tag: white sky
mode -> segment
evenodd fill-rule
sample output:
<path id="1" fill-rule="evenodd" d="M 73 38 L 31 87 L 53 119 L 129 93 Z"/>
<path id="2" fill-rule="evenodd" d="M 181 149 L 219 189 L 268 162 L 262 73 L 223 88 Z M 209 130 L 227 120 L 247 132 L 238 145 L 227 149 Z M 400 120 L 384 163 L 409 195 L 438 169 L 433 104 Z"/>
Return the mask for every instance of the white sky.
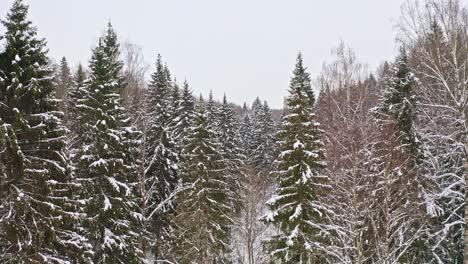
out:
<path id="1" fill-rule="evenodd" d="M 141 46 L 148 64 L 153 65 L 157 52 L 161 54 L 175 76 L 181 81 L 186 77 L 196 93 L 207 93 L 211 88 L 218 99 L 226 92 L 229 100 L 237 103 L 250 102 L 257 96 L 267 100 L 274 107 L 280 107 L 287 92 L 289 80 L 298 50 L 303 53 L 305 62 L 313 76 L 318 73 L 324 60 L 330 57 L 330 49 L 342 39 L 355 50 L 359 58 L 374 67 L 386 59 L 391 59 L 396 52 L 394 23 L 399 18 L 400 6 L 405 0 L 191 0 L 38 0 L 30 1 L 30 17 L 38 28 L 40 35 L 47 39 L 51 57 L 58 59 L 65 55 L 73 66 L 80 61 L 86 65 L 90 57 L 90 50 L 110 19 L 122 40 L 129 40 Z M 0 17 L 3 18 L 14 0 L 0 0 Z"/>

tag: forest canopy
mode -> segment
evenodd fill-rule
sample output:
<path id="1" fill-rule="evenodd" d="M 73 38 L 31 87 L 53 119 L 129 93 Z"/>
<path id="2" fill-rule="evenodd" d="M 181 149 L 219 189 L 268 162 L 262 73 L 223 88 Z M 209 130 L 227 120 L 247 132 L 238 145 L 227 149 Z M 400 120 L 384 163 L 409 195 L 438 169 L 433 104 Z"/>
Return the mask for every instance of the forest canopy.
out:
<path id="1" fill-rule="evenodd" d="M 178 263 L 183 264 L 254 263 L 340 263 L 347 264 L 466 263 L 468 259 L 466 188 L 468 117 L 468 10 L 460 0 L 442 0 L 406 1 L 396 24 L 398 53 L 374 69 L 358 59 L 353 49 L 342 42 L 331 50 L 331 58 L 317 75 L 311 75 L 301 53 L 297 55 L 282 109 L 271 109 L 268 102 L 251 93 L 252 101 L 241 106 L 230 102 L 227 96 L 195 95 L 188 80 L 179 81 L 161 55 L 155 57 L 154 70 L 150 76 L 138 45 L 121 41 L 117 29 L 109 22 L 91 50 L 87 64 L 70 65 L 65 56 L 56 63 L 48 54 L 47 44 L 30 18 L 28 6 L 23 0 L 15 0 L 6 16 L 1 18 L 0 53 L 0 263 L 123 263 Z"/>

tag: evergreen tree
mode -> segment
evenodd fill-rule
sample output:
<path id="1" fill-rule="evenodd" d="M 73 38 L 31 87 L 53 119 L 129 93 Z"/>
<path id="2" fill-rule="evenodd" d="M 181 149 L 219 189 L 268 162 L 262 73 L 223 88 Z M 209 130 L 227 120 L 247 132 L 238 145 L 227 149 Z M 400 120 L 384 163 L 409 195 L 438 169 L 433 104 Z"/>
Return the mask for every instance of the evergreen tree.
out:
<path id="1" fill-rule="evenodd" d="M 80 125 L 83 131 L 78 135 L 80 144 L 76 152 L 75 160 L 77 177 L 83 183 L 82 198 L 86 202 L 84 206 L 87 214 L 85 233 L 92 244 L 94 253 L 93 258 L 93 263 L 141 263 L 142 252 L 139 247 L 142 215 L 138 206 L 139 198 L 137 187 L 136 161 L 133 155 L 133 142 L 136 132 L 129 124 L 129 120 L 125 114 L 120 95 L 124 85 L 122 74 L 123 63 L 119 60 L 119 46 L 116 35 L 110 23 L 105 33 L 99 40 L 98 45 L 94 48 L 89 67 L 90 71 L 90 76 L 80 93 L 77 106 L 80 112 Z"/>
<path id="2" fill-rule="evenodd" d="M 193 123 L 195 113 L 194 104 L 194 99 L 191 91 L 186 80 L 183 86 L 182 94 L 179 106 L 177 122 L 174 128 L 174 134 L 178 145 L 183 145 L 184 139 L 187 137 L 189 130 Z"/>
<path id="3" fill-rule="evenodd" d="M 307 96 L 309 100 L 309 106 L 311 106 L 312 107 L 315 103 L 315 96 L 313 90 L 311 86 L 311 80 L 310 75 L 307 71 L 307 69 L 303 64 L 303 58 L 301 53 L 299 53 L 297 57 L 295 68 L 293 74 L 294 74 L 293 81 L 297 85 L 301 87 Z"/>
<path id="4" fill-rule="evenodd" d="M 216 134 L 208 123 L 206 111 L 201 103 L 196 114 L 194 126 L 192 126 L 182 153 L 181 176 L 185 187 L 184 191 L 180 192 L 177 199 L 178 203 L 177 215 L 175 219 L 178 229 L 178 247 L 180 259 L 179 263 L 229 263 L 227 254 L 229 246 L 231 215 L 234 209 L 230 206 L 233 202 L 227 191 L 230 187 L 226 176 L 227 166 L 220 145 L 217 141 Z"/>
<path id="5" fill-rule="evenodd" d="M 45 40 L 38 38 L 35 27 L 27 20 L 28 8 L 21 0 L 16 0 L 2 24 L 6 27 L 5 37 L 6 43 L 4 52 L 0 53 L 0 263 L 69 263 L 73 261 L 86 262 L 89 256 L 87 240 L 78 234 L 80 213 L 76 208 L 78 204 L 73 195 L 68 158 L 64 151 L 64 128 L 61 122 L 62 113 L 58 111 L 58 102 L 53 95 L 53 72 L 48 66 Z"/>
<path id="6" fill-rule="evenodd" d="M 86 74 L 81 63 L 78 66 L 76 71 L 74 75 L 73 75 L 71 88 L 69 91 L 68 95 L 70 98 L 70 108 L 75 107 L 77 103 L 77 99 L 81 97 L 80 94 L 80 89 L 84 87 L 85 82 L 87 78 Z"/>
<path id="7" fill-rule="evenodd" d="M 218 110 L 219 120 L 218 127 L 220 144 L 221 144 L 223 152 L 228 159 L 238 159 L 238 154 L 240 151 L 236 143 L 237 138 L 236 134 L 237 132 L 235 128 L 236 126 L 236 122 L 233 111 L 232 107 L 227 101 L 226 95 L 224 95 L 222 104 Z"/>
<path id="8" fill-rule="evenodd" d="M 219 124 L 219 113 L 216 104 L 215 100 L 214 102 L 213 93 L 211 89 L 210 91 L 207 103 L 206 104 L 206 109 L 208 121 L 208 123 L 216 132 L 216 128 L 218 128 Z M 202 100 L 201 96 L 200 99 Z"/>
<path id="9" fill-rule="evenodd" d="M 68 119 L 66 125 L 69 131 L 67 138 L 67 148 L 70 153 L 70 157 L 72 161 L 75 161 L 75 150 L 79 149 L 80 144 L 79 140 L 83 130 L 81 124 L 80 119 L 81 117 L 79 107 L 79 99 L 83 97 L 85 93 L 84 87 L 87 76 L 81 64 L 79 64 L 77 70 L 73 76 L 72 84 L 69 90 L 68 97 L 69 99 L 66 106 L 68 114 Z"/>
<path id="10" fill-rule="evenodd" d="M 222 104 L 218 111 L 218 137 L 221 148 L 228 170 L 226 171 L 230 195 L 235 203 L 232 207 L 238 209 L 241 207 L 240 199 L 243 179 L 243 175 L 241 171 L 243 166 L 243 157 L 241 154 L 241 150 L 237 141 L 239 139 L 237 127 L 237 122 L 235 119 L 232 107 L 227 100 L 226 95 L 224 95 Z"/>
<path id="11" fill-rule="evenodd" d="M 177 80 L 172 81 L 172 76 L 170 72 L 169 68 L 167 64 L 165 64 L 163 68 L 163 73 L 165 77 L 165 79 L 170 90 L 172 91 L 174 86 L 175 86 L 175 81 Z"/>
<path id="12" fill-rule="evenodd" d="M 238 135 L 239 133 L 239 138 L 238 142 L 243 154 L 246 158 L 250 157 L 251 153 L 252 148 L 253 150 L 254 141 L 253 136 L 254 138 L 253 130 L 254 132 L 253 124 L 250 113 L 249 112 L 245 103 L 243 109 L 244 114 L 240 123 L 239 128 Z"/>
<path id="13" fill-rule="evenodd" d="M 77 129 L 79 116 L 78 108 L 77 107 L 78 103 L 78 99 L 81 98 L 81 89 L 83 89 L 87 77 L 85 72 L 80 62 L 74 75 L 73 76 L 70 88 L 68 91 L 68 98 L 69 98 L 67 106 L 69 116 L 68 123 L 68 127 L 71 131 L 72 135 L 80 134 Z"/>
<path id="14" fill-rule="evenodd" d="M 242 107 L 241 114 L 242 116 L 246 114 L 248 111 L 247 103 L 245 102 L 244 102 Z"/>
<path id="15" fill-rule="evenodd" d="M 416 80 L 413 73 L 410 70 L 407 64 L 407 57 L 406 53 L 403 49 L 395 65 L 392 73 L 384 79 L 384 89 L 378 106 L 373 111 L 376 116 L 380 120 L 386 120 L 393 119 L 397 127 L 398 133 L 401 133 L 400 139 L 411 155 L 411 166 L 421 163 L 422 155 L 420 142 L 417 137 L 414 126 L 416 106 L 416 100 L 412 90 L 416 84 Z"/>
<path id="16" fill-rule="evenodd" d="M 303 82 L 305 73 L 301 70 L 296 69 L 290 85 L 289 95 L 287 102 L 289 112 L 283 116 L 281 129 L 278 133 L 278 143 L 281 152 L 276 162 L 278 167 L 274 173 L 278 182 L 275 193 L 267 203 L 272 211 L 262 219 L 268 223 L 272 223 L 278 228 L 279 233 L 266 242 L 266 247 L 271 256 L 281 263 L 327 263 L 326 249 L 330 233 L 327 223 L 327 215 L 332 213 L 323 201 L 323 197 L 329 189 L 328 177 L 320 173 L 325 167 L 323 145 L 321 138 L 321 131 L 318 127 L 315 116 L 312 112 L 308 95 Z M 302 70 L 302 65 L 298 62 L 297 66 Z"/>
<path id="17" fill-rule="evenodd" d="M 377 192 L 376 203 L 374 224 L 370 227 L 375 237 L 373 244 L 379 254 L 375 256 L 384 263 L 399 262 L 411 263 L 423 261 L 429 263 L 431 256 L 431 250 L 426 235 L 428 231 L 428 216 L 426 212 L 426 199 L 431 196 L 433 185 L 432 180 L 424 175 L 422 165 L 424 158 L 422 147 L 414 126 L 416 101 L 412 90 L 417 81 L 408 67 L 406 54 L 403 50 L 394 66 L 393 71 L 390 75 L 384 78 L 384 90 L 378 105 L 373 111 L 381 130 L 380 141 L 376 144 L 374 152 L 375 158 L 374 166 L 377 181 L 375 183 L 374 188 L 381 191 Z"/>
<path id="18" fill-rule="evenodd" d="M 460 114 L 466 107 L 458 108 L 454 106 L 465 100 L 459 89 L 464 86 L 456 84 L 465 80 L 467 75 L 463 74 L 461 78 L 457 69 L 466 61 L 466 56 L 459 57 L 453 54 L 467 54 L 467 46 L 452 45 L 453 41 L 457 42 L 458 30 L 451 31 L 444 26 L 443 17 L 438 18 L 431 14 L 424 23 L 425 34 L 419 41 L 418 47 L 412 48 L 408 53 L 408 67 L 416 74 L 417 86 L 412 88 L 412 92 L 417 98 L 417 117 L 413 122 L 419 135 L 425 158 L 423 162 L 419 167 L 429 171 L 430 176 L 437 182 L 438 190 L 433 196 L 436 200 L 436 207 L 429 203 L 428 213 L 436 219 L 432 224 L 430 237 L 433 248 L 432 253 L 442 263 L 463 263 L 464 254 L 468 254 L 468 250 L 464 249 L 468 243 L 468 229 L 463 227 L 467 221 L 468 213 L 466 205 L 465 177 L 467 168 L 466 163 L 466 149 L 459 146 L 468 146 L 463 142 L 463 137 L 459 137 L 465 130 L 465 114 Z M 386 71 L 391 73 L 391 68 Z M 453 51 L 460 48 L 463 50 Z"/>
<path id="19" fill-rule="evenodd" d="M 69 98 L 69 91 L 72 85 L 72 78 L 71 71 L 69 67 L 68 63 L 65 57 L 63 57 L 60 62 L 60 63 L 56 79 L 57 79 L 55 94 L 57 99 L 61 100 L 60 104 L 59 105 L 60 109 L 65 112 L 65 122 L 68 119 L 67 102 Z"/>
<path id="20" fill-rule="evenodd" d="M 181 114 L 180 110 L 181 103 L 181 99 L 180 88 L 178 84 L 177 85 L 177 81 L 174 77 L 174 81 L 171 93 L 171 108 L 170 106 L 172 116 L 171 117 L 171 126 L 175 126 L 178 122 L 179 117 Z"/>
<path id="21" fill-rule="evenodd" d="M 257 98 L 253 101 L 250 113 L 250 119 L 252 124 L 251 139 L 248 151 L 250 158 L 253 154 L 253 152 L 257 149 L 259 142 L 260 144 L 259 138 L 262 135 L 257 134 L 256 131 L 260 130 L 261 122 L 262 109 L 263 107 L 262 103 L 259 97 L 255 97 Z"/>
<path id="22" fill-rule="evenodd" d="M 168 218 L 168 214 L 174 211 L 175 206 L 171 198 L 175 190 L 180 184 L 177 167 L 178 158 L 174 141 L 172 137 L 173 133 L 173 124 L 171 106 L 171 98 L 172 86 L 168 69 L 163 64 L 159 55 L 156 64 L 156 72 L 152 74 L 147 100 L 148 112 L 147 118 L 149 126 L 146 136 L 147 144 L 148 148 L 146 152 L 147 156 L 145 160 L 145 215 L 147 219 L 147 228 L 152 234 L 152 238 L 150 241 L 150 246 L 157 259 L 161 258 L 163 254 L 160 248 L 169 239 L 170 235 L 167 231 L 171 228 Z"/>
<path id="23" fill-rule="evenodd" d="M 272 164 L 274 160 L 274 125 L 271 112 L 269 108 L 268 104 L 265 100 L 258 114 L 257 123 L 254 127 L 253 136 L 253 144 L 254 148 L 252 151 L 251 163 L 253 168 L 260 173 L 267 174 L 269 173 L 270 169 L 272 169 Z"/>
<path id="24" fill-rule="evenodd" d="M 259 123 L 259 118 L 261 114 L 262 110 L 262 103 L 259 97 L 256 97 L 253 103 L 252 104 L 251 110 L 252 120 L 254 124 Z"/>

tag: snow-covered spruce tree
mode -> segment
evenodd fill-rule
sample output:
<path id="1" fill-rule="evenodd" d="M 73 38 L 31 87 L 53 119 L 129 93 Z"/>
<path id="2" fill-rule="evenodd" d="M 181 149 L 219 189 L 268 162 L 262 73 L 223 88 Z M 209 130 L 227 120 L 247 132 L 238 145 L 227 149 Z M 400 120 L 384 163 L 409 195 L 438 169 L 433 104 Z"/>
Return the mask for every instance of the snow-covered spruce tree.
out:
<path id="1" fill-rule="evenodd" d="M 384 89 L 379 104 L 372 110 L 380 127 L 379 139 L 374 148 L 374 169 L 376 176 L 373 193 L 377 194 L 375 198 L 377 202 L 371 211 L 374 216 L 370 228 L 373 236 L 371 244 L 374 248 L 374 262 L 379 263 L 414 263 L 429 262 L 432 256 L 429 241 L 426 236 L 431 223 L 427 208 L 433 207 L 428 204 L 434 185 L 433 180 L 424 174 L 424 169 L 421 165 L 424 159 L 421 144 L 414 126 L 416 105 L 413 89 L 416 84 L 416 79 L 408 67 L 406 54 L 403 49 L 394 66 L 392 73 L 384 79 Z"/>
<path id="2" fill-rule="evenodd" d="M 84 84 L 87 77 L 85 72 L 81 64 L 79 64 L 77 69 L 74 75 L 73 75 L 71 87 L 68 91 L 68 99 L 66 107 L 67 107 L 69 117 L 67 121 L 67 127 L 70 131 L 68 138 L 69 147 L 73 149 L 74 141 L 76 135 L 81 134 L 80 129 L 79 131 L 80 124 L 79 120 L 80 116 L 79 117 L 78 101 L 82 96 Z"/>
<path id="3" fill-rule="evenodd" d="M 262 109 L 262 103 L 259 97 L 256 97 L 252 104 L 251 110 L 252 120 L 254 124 L 259 123 L 258 120 L 261 115 Z"/>
<path id="4" fill-rule="evenodd" d="M 251 155 L 252 153 L 257 147 L 257 143 L 255 131 L 260 127 L 261 120 L 261 116 L 263 111 L 263 107 L 262 102 L 259 97 L 256 97 L 252 104 L 250 113 L 250 117 L 252 124 L 252 139 L 249 151 Z"/>
<path id="5" fill-rule="evenodd" d="M 85 263 L 89 257 L 86 239 L 77 233 L 80 215 L 76 210 L 77 202 L 73 196 L 73 186 L 70 180 L 70 169 L 68 158 L 64 152 L 64 128 L 61 123 L 62 113 L 58 111 L 58 102 L 53 96 L 53 73 L 48 67 L 45 40 L 38 38 L 36 31 L 31 22 L 27 20 L 28 8 L 22 1 L 16 0 L 2 24 L 6 27 L 5 37 L 6 42 L 4 51 L 0 53 L 0 263 L 69 263 L 75 261 Z"/>
<path id="6" fill-rule="evenodd" d="M 257 145 L 260 141 L 255 137 L 260 136 L 255 133 L 255 131 L 259 130 L 260 125 L 261 121 L 262 109 L 263 107 L 262 102 L 259 97 L 256 97 L 252 104 L 250 113 L 249 114 L 252 125 L 251 138 L 251 140 L 248 151 L 250 156 L 252 155 L 254 150 L 257 148 Z"/>
<path id="7" fill-rule="evenodd" d="M 98 44 L 94 49 L 89 65 L 90 75 L 81 91 L 77 106 L 80 112 L 80 124 L 82 130 L 78 137 L 79 145 L 76 149 L 75 161 L 78 180 L 83 185 L 82 198 L 85 202 L 84 209 L 87 215 L 84 232 L 92 244 L 94 253 L 93 258 L 93 263 L 142 263 L 142 252 L 139 244 L 142 215 L 139 208 L 139 194 L 137 188 L 136 162 L 133 153 L 133 141 L 136 131 L 129 125 L 129 121 L 122 106 L 120 93 L 124 86 L 124 80 L 122 76 L 122 63 L 119 59 L 119 45 L 117 41 L 117 36 L 110 23 L 104 35 L 99 39 Z"/>
<path id="8" fill-rule="evenodd" d="M 237 128 L 237 120 L 235 119 L 232 107 L 227 100 L 226 95 L 224 95 L 222 104 L 220 106 L 218 112 L 218 126 L 217 128 L 219 141 L 221 148 L 228 170 L 226 176 L 227 178 L 230 195 L 235 203 L 232 206 L 238 211 L 241 206 L 241 194 L 244 174 L 242 173 L 243 163 L 243 157 L 242 152 L 237 141 L 239 138 Z"/>
<path id="9" fill-rule="evenodd" d="M 311 86 L 311 80 L 310 75 L 307 71 L 307 69 L 303 64 L 303 58 L 301 53 L 299 53 L 297 57 L 295 68 L 293 74 L 294 76 L 292 81 L 298 85 L 304 91 L 307 96 L 309 100 L 309 105 L 312 107 L 315 103 L 315 96 L 313 90 Z"/>
<path id="10" fill-rule="evenodd" d="M 217 129 L 219 125 L 219 112 L 215 101 L 214 100 L 213 93 L 211 89 L 210 91 L 208 99 L 208 101 L 206 103 L 206 109 L 208 125 L 212 127 L 217 133 Z"/>
<path id="11" fill-rule="evenodd" d="M 170 104 L 171 112 L 171 119 L 172 127 L 176 125 L 178 121 L 178 116 L 180 115 L 181 95 L 180 93 L 181 91 L 176 79 L 174 78 L 173 86 L 171 90 L 171 102 L 170 100 L 171 106 Z"/>
<path id="12" fill-rule="evenodd" d="M 177 121 L 174 127 L 174 135 L 177 145 L 183 145 L 184 139 L 187 137 L 189 130 L 193 123 L 195 113 L 194 104 L 194 98 L 190 89 L 187 81 L 185 81 L 183 86 L 182 93 L 181 97 L 176 121 Z"/>
<path id="13" fill-rule="evenodd" d="M 467 112 L 468 98 L 467 94 L 468 76 L 467 72 L 468 54 L 468 11 L 460 0 L 453 1 L 432 1 L 419 12 L 413 12 L 416 3 L 408 2 L 404 11 L 399 27 L 402 32 L 414 31 L 414 34 L 401 34 L 404 45 L 408 47 L 409 67 L 418 79 L 418 85 L 415 91 L 418 100 L 417 123 L 418 133 L 423 140 L 426 158 L 423 166 L 436 178 L 439 186 L 439 193 L 435 195 L 438 207 L 432 211 L 439 214 L 437 223 L 433 225 L 432 237 L 435 238 L 437 247 L 431 252 L 439 258 L 441 263 L 461 263 L 468 258 L 468 228 L 464 228 L 468 220 L 468 201 L 466 188 L 468 164 L 468 125 Z M 427 19 L 415 19 L 417 15 Z"/>
<path id="14" fill-rule="evenodd" d="M 255 161 L 259 159 L 263 152 L 263 138 L 260 134 L 265 123 L 263 121 L 268 119 L 269 110 L 266 101 L 263 105 L 258 97 L 251 107 L 256 110 L 248 111 L 246 103 L 244 105 L 241 113 L 243 117 L 240 123 L 237 135 L 239 137 L 236 141 L 244 159 L 244 163 L 242 169 L 244 175 L 243 179 L 242 198 L 242 209 L 239 214 L 235 219 L 235 224 L 233 228 L 233 242 L 235 246 L 233 253 L 239 259 L 238 263 L 268 263 L 268 254 L 262 251 L 262 246 L 261 242 L 264 238 L 269 236 L 269 226 L 257 220 L 266 213 L 267 209 L 265 203 L 271 195 L 272 179 L 264 176 L 269 175 L 270 170 L 261 166 L 255 167 Z M 270 144 L 274 143 L 272 132 L 265 136 L 271 136 Z M 274 157 L 271 157 L 269 167 L 273 164 Z M 256 120 L 257 123 L 253 124 L 252 119 Z M 265 110 L 268 114 L 264 116 Z"/>
<path id="15" fill-rule="evenodd" d="M 453 108 L 452 105 L 463 105 L 463 101 L 468 99 L 466 93 L 458 92 L 463 88 L 451 81 L 456 80 L 456 82 L 468 84 L 466 80 L 468 76 L 463 73 L 462 78 L 452 76 L 464 71 L 453 70 L 453 68 L 461 67 L 466 70 L 462 65 L 468 61 L 468 46 L 465 40 L 465 45 L 461 47 L 459 51 L 454 52 L 457 48 L 448 42 L 440 24 L 434 19 L 431 24 L 429 34 L 425 37 L 424 45 L 413 51 L 414 61 L 410 67 L 416 68 L 416 76 L 420 77 L 420 89 L 418 89 L 419 105 L 422 105 L 418 114 L 420 132 L 421 138 L 431 138 L 423 143 L 428 150 L 428 157 L 425 164 L 436 178 L 439 186 L 439 194 L 434 196 L 438 198 L 437 203 L 440 211 L 437 222 L 433 224 L 432 236 L 437 247 L 433 252 L 445 263 L 461 263 L 468 258 L 468 229 L 466 225 L 468 215 L 466 183 L 467 159 L 466 151 L 468 145 L 461 142 L 467 139 L 467 134 L 463 135 L 466 130 L 467 119 L 461 113 L 463 108 Z M 433 67 L 435 66 L 440 69 L 443 74 L 434 74 Z M 451 38 L 456 39 L 455 35 L 467 36 L 458 32 Z M 454 92 L 458 95 L 455 97 L 449 96 Z M 436 81 L 434 83 L 434 75 L 438 75 Z M 447 89 L 446 85 L 448 85 L 453 89 Z M 450 80 L 449 85 L 445 80 Z M 439 3 L 444 5 L 449 3 Z M 442 22 L 444 18 L 440 18 Z"/>
<path id="16" fill-rule="evenodd" d="M 172 197 L 175 190 L 180 184 L 177 167 L 178 159 L 173 138 L 173 125 L 171 109 L 171 98 L 172 86 L 168 69 L 163 64 L 159 55 L 156 64 L 156 72 L 152 74 L 146 103 L 148 113 L 147 117 L 148 129 L 146 133 L 146 142 L 147 148 L 146 152 L 144 177 L 145 185 L 144 210 L 147 221 L 147 229 L 151 234 L 152 238 L 148 241 L 150 249 L 157 259 L 162 258 L 164 255 L 160 247 L 167 243 L 170 235 L 168 231 L 171 227 L 168 218 L 168 214 L 173 212 L 175 207 Z"/>
<path id="17" fill-rule="evenodd" d="M 251 164 L 247 164 L 252 153 L 254 142 L 254 127 L 252 111 L 249 111 L 246 103 L 244 103 L 243 110 L 243 115 L 240 121 L 238 132 L 239 138 L 240 139 L 236 141 L 240 144 L 239 147 L 241 148 L 242 152 L 246 159 L 246 166 Z"/>
<path id="18" fill-rule="evenodd" d="M 81 98 L 80 93 L 80 88 L 83 88 L 86 80 L 87 78 L 85 71 L 83 67 L 81 63 L 79 63 L 77 69 L 72 78 L 72 82 L 71 87 L 68 92 L 68 96 L 70 97 L 70 108 L 75 107 L 77 103 L 78 98 Z"/>
<path id="19" fill-rule="evenodd" d="M 228 169 L 221 147 L 217 140 L 215 131 L 208 125 L 207 114 L 202 102 L 198 106 L 194 123 L 190 130 L 182 154 L 181 175 L 184 186 L 184 190 L 177 195 L 177 213 L 174 220 L 177 225 L 178 241 L 179 263 L 229 263 L 229 247 L 231 219 L 234 210 L 231 206 L 233 202 L 229 194 L 229 182 L 227 178 Z"/>
<path id="20" fill-rule="evenodd" d="M 67 103 L 69 96 L 69 91 L 72 85 L 72 78 L 71 71 L 69 67 L 68 63 L 65 57 L 63 57 L 60 62 L 57 74 L 56 80 L 55 91 L 55 95 L 57 99 L 62 100 L 59 104 L 60 110 L 65 113 L 65 122 L 67 122 L 68 116 L 68 112 Z"/>
<path id="21" fill-rule="evenodd" d="M 272 168 L 272 164 L 275 158 L 274 156 L 275 152 L 274 141 L 274 125 L 271 112 L 269 108 L 268 104 L 265 100 L 258 114 L 257 121 L 258 123 L 254 125 L 253 138 L 253 144 L 254 148 L 251 154 L 251 165 L 258 173 L 263 174 L 268 174 Z"/>
<path id="22" fill-rule="evenodd" d="M 327 248 L 330 232 L 330 228 L 327 222 L 327 216 L 333 213 L 323 201 L 323 197 L 329 191 L 328 177 L 320 173 L 325 167 L 323 146 L 316 118 L 310 106 L 310 99 L 306 92 L 302 81 L 305 73 L 301 70 L 296 69 L 290 85 L 289 96 L 287 100 L 288 112 L 283 116 L 281 128 L 277 135 L 280 153 L 277 160 L 277 170 L 273 172 L 276 177 L 277 185 L 275 193 L 267 203 L 272 211 L 262 218 L 264 222 L 274 224 L 278 229 L 278 234 L 273 236 L 265 242 L 265 247 L 275 261 L 273 263 L 326 263 L 330 260 L 327 256 Z M 302 64 L 298 62 L 297 67 L 303 69 Z"/>
<path id="23" fill-rule="evenodd" d="M 233 160 L 239 159 L 239 154 L 240 152 L 238 144 L 235 143 L 238 138 L 236 128 L 237 122 L 234 116 L 233 110 L 231 105 L 227 101 L 226 95 L 223 96 L 223 101 L 218 110 L 218 124 L 217 129 L 219 133 L 219 140 L 226 158 Z"/>

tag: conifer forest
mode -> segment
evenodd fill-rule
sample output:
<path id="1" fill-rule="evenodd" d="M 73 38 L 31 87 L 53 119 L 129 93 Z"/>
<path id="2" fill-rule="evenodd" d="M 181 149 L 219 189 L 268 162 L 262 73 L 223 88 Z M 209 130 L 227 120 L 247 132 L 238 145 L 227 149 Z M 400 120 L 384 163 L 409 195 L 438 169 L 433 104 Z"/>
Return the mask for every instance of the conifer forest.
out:
<path id="1" fill-rule="evenodd" d="M 219 99 L 210 94 L 195 94 L 188 80 L 174 75 L 163 54 L 153 56 L 150 72 L 140 63 L 139 51 L 134 45 L 122 41 L 112 22 L 95 27 L 101 34 L 90 51 L 86 63 L 71 66 L 66 58 L 49 58 L 47 40 L 39 36 L 41 28 L 35 26 L 27 1 L 15 0 L 1 20 L 0 51 L 0 264 L 128 264 L 141 263 L 182 264 L 468 264 L 468 207 L 465 203 L 468 141 L 468 6 L 461 0 L 410 0 L 401 7 L 401 16 L 395 23 L 396 36 L 394 58 L 370 69 L 344 41 L 334 47 L 319 74 L 311 75 L 301 52 L 285 74 L 291 77 L 283 107 L 276 109 L 252 91 L 251 101 L 241 105 L 231 102 L 228 93 Z"/>

